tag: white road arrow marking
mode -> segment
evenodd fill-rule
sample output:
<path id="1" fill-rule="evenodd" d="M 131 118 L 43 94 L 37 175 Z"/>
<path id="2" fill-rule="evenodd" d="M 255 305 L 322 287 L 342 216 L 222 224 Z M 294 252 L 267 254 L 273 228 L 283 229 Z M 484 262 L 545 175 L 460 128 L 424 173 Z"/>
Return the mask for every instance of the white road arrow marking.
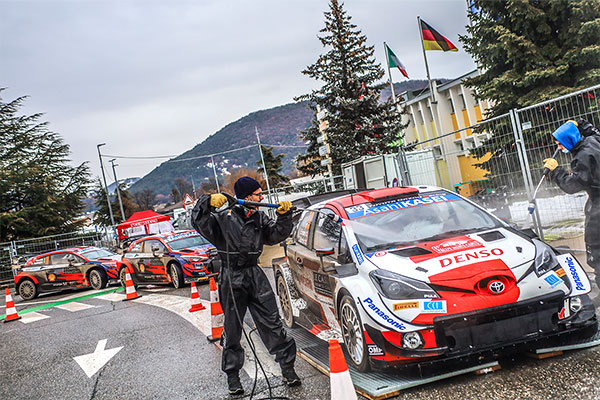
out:
<path id="1" fill-rule="evenodd" d="M 116 348 L 105 350 L 107 339 L 104 339 L 99 341 L 94 352 L 76 357 L 73 357 L 89 378 L 90 378 L 97 372 L 114 356 L 123 348 L 123 346 Z"/>

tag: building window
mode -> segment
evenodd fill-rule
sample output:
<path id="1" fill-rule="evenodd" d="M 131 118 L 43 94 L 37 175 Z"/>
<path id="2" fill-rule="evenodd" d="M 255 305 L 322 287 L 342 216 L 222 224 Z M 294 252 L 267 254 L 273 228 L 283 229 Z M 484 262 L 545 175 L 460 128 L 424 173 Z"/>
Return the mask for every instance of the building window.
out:
<path id="1" fill-rule="evenodd" d="M 465 99 L 463 94 L 461 94 L 463 93 L 459 94 L 459 96 L 461 100 L 462 108 L 463 110 L 466 109 L 466 104 Z"/>
<path id="2" fill-rule="evenodd" d="M 428 104 L 427 108 L 430 122 L 431 121 L 433 121 L 433 114 L 430 106 Z"/>
<path id="3" fill-rule="evenodd" d="M 454 143 L 457 151 L 461 152 L 464 151 L 464 147 L 462 141 L 462 140 L 458 139 L 460 140 L 456 140 Z"/>
<path id="4" fill-rule="evenodd" d="M 453 98 L 449 97 L 447 98 L 451 111 L 451 113 L 455 113 L 455 110 L 452 99 Z"/>

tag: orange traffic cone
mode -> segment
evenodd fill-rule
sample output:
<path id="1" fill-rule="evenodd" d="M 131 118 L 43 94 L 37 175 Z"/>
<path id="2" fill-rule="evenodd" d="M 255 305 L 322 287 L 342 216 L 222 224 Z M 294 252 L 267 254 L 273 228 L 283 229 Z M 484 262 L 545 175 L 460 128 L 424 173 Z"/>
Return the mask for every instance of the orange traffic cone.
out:
<path id="1" fill-rule="evenodd" d="M 138 295 L 135 288 L 134 284 L 130 275 L 129 272 L 126 272 L 126 298 L 122 301 L 127 301 L 135 299 L 141 297 L 141 295 Z"/>
<path id="2" fill-rule="evenodd" d="M 199 295 L 197 289 L 195 282 L 191 282 L 191 301 L 192 305 L 190 309 L 189 308 L 189 312 L 193 312 L 202 310 L 206 309 L 200 301 Z"/>
<path id="3" fill-rule="evenodd" d="M 210 278 L 210 290 L 211 312 L 211 317 L 212 335 L 207 338 L 209 342 L 215 342 L 221 339 L 223 330 L 224 316 L 223 311 L 221 305 L 219 301 L 219 297 L 216 283 L 214 278 Z"/>
<path id="4" fill-rule="evenodd" d="M 329 341 L 329 361 L 331 397 L 331 400 L 356 400 L 357 398 L 353 383 L 346 363 L 342 349 L 337 340 L 333 339 Z"/>
<path id="5" fill-rule="evenodd" d="M 5 306 L 6 310 L 6 317 L 4 321 L 5 323 L 10 321 L 17 320 L 21 318 L 16 311 L 12 297 L 8 288 L 6 288 L 6 302 Z"/>

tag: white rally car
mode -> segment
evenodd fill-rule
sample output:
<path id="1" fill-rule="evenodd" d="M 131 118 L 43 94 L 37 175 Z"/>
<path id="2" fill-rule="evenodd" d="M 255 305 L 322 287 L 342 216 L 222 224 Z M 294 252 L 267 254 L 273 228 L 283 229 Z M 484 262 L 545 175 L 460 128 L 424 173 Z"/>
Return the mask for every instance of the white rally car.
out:
<path id="1" fill-rule="evenodd" d="M 470 201 L 452 192 L 434 187 L 396 187 L 360 192 L 335 198 L 313 205 L 301 214 L 286 248 L 286 257 L 274 260 L 276 283 L 283 318 L 288 327 L 299 325 L 322 339 L 342 338 L 355 368 L 364 371 L 373 366 L 378 367 L 460 357 L 508 347 L 532 349 L 546 341 L 571 335 L 583 338 L 596 333 L 597 323 L 594 307 L 589 298 L 590 283 L 583 269 L 572 254 L 560 254 L 547 244 L 513 228 Z"/>

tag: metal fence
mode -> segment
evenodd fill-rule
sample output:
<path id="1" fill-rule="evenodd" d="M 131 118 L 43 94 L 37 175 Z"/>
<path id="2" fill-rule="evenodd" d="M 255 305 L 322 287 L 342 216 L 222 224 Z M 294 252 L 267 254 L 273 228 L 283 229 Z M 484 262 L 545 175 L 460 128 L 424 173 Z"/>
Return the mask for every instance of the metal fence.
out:
<path id="1" fill-rule="evenodd" d="M 600 126 L 600 84 L 564 96 L 520 109 L 515 109 L 506 114 L 481 121 L 474 125 L 414 144 L 415 149 L 412 153 L 419 155 L 419 165 L 409 163 L 408 168 L 413 184 L 427 184 L 441 186 L 460 193 L 488 209 L 501 218 L 520 228 L 534 227 L 540 236 L 548 240 L 570 239 L 582 237 L 584 216 L 583 207 L 588 196 L 585 192 L 569 195 L 560 190 L 554 183 L 545 180 L 537 194 L 535 212 L 531 215 L 527 208 L 543 172 L 543 160 L 552 156 L 556 147 L 551 133 L 567 120 L 581 118 L 590 122 L 596 126 Z M 571 155 L 561 153 L 556 159 L 569 171 Z M 433 174 L 423 174 L 424 161 Z M 583 239 L 574 243 L 583 252 Z"/>
<path id="2" fill-rule="evenodd" d="M 115 245 L 114 239 L 106 232 L 75 232 L 23 240 L 0 243 L 0 284 L 5 284 L 13 279 L 12 266 L 18 264 L 22 263 L 29 257 L 46 252 L 53 251 L 65 248 L 80 246 L 93 246 L 111 248 Z"/>

